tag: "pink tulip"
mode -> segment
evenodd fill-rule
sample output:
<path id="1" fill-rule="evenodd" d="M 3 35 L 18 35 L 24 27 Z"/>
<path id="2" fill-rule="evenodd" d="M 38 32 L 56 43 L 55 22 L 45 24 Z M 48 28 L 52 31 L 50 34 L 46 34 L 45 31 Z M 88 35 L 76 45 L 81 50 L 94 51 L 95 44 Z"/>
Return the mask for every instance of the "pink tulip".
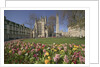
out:
<path id="1" fill-rule="evenodd" d="M 79 56 L 79 59 L 81 63 L 84 62 L 85 64 L 85 57 L 81 56 Z"/>
<path id="2" fill-rule="evenodd" d="M 66 45 L 62 44 L 63 47 L 66 47 L 64 46 Z"/>
<path id="3" fill-rule="evenodd" d="M 36 52 L 38 52 L 38 49 L 35 49 Z"/>
<path id="4" fill-rule="evenodd" d="M 16 51 L 13 51 L 13 55 L 15 52 Z"/>
<path id="5" fill-rule="evenodd" d="M 12 51 L 16 50 L 14 49 L 13 47 Z"/>
<path id="6" fill-rule="evenodd" d="M 70 48 L 72 48 L 72 46 L 73 45 L 69 44 Z"/>
<path id="7" fill-rule="evenodd" d="M 43 50 L 44 54 L 46 51 L 44 48 Z"/>
<path id="8" fill-rule="evenodd" d="M 54 62 L 58 62 L 58 61 L 60 58 L 60 54 L 55 54 L 57 55 L 53 58 L 54 60 Z"/>
<path id="9" fill-rule="evenodd" d="M 19 43 L 17 43 L 17 46 L 19 46 Z"/>
<path id="10" fill-rule="evenodd" d="M 45 45 L 42 45 L 42 47 L 45 47 Z"/>
<path id="11" fill-rule="evenodd" d="M 59 47 L 57 48 L 60 50 L 63 48 Z"/>
<path id="12" fill-rule="evenodd" d="M 22 51 L 19 50 L 18 53 L 20 56 L 22 53 Z"/>
<path id="13" fill-rule="evenodd" d="M 20 48 L 17 48 L 17 52 L 19 49 Z"/>
<path id="14" fill-rule="evenodd" d="M 60 58 L 60 54 L 56 54 L 55 58 L 56 56 L 56 58 Z"/>
<path id="15" fill-rule="evenodd" d="M 26 46 L 25 49 L 28 49 L 28 46 Z"/>
<path id="16" fill-rule="evenodd" d="M 67 47 L 64 47 L 64 51 L 66 52 L 67 51 Z"/>
<path id="17" fill-rule="evenodd" d="M 85 48 L 82 48 L 82 51 L 85 51 Z"/>
<path id="18" fill-rule="evenodd" d="M 55 57 L 53 58 L 55 63 L 56 62 L 58 61 L 58 58 Z"/>
<path id="19" fill-rule="evenodd" d="M 68 63 L 69 61 L 67 55 L 65 55 L 64 58 L 64 62 Z"/>
<path id="20" fill-rule="evenodd" d="M 82 43 L 82 47 L 85 47 L 84 43 L 83 45 Z"/>
<path id="21" fill-rule="evenodd" d="M 33 49 L 30 51 L 33 52 L 35 50 Z"/>

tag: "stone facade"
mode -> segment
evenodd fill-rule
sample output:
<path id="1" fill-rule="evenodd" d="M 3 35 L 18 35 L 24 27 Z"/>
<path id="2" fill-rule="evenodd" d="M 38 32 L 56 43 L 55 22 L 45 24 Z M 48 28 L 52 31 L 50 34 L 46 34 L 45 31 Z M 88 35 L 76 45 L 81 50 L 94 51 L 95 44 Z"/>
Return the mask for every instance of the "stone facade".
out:
<path id="1" fill-rule="evenodd" d="M 24 38 L 28 38 L 32 37 L 32 30 L 29 28 L 24 26 L 24 24 L 22 25 L 15 23 L 6 19 L 6 16 L 4 19 L 4 40 L 15 39 Z"/>
<path id="2" fill-rule="evenodd" d="M 70 27 L 68 29 L 69 37 L 85 37 L 85 28 L 80 29 L 78 26 L 78 28 L 74 28 Z"/>
<path id="3" fill-rule="evenodd" d="M 48 27 L 46 26 L 47 20 L 46 16 L 45 18 L 41 16 L 41 18 L 40 19 L 36 19 L 35 22 L 33 32 L 33 38 L 36 37 L 48 37 Z"/>

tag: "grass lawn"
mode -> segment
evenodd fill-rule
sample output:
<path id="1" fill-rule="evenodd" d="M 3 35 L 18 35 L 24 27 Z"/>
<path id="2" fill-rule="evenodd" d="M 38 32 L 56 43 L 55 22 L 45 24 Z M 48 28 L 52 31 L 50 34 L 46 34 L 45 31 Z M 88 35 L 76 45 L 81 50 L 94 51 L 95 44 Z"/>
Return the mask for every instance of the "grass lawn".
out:
<path id="1" fill-rule="evenodd" d="M 26 42 L 30 42 L 31 43 L 32 42 L 37 43 L 48 44 L 52 44 L 54 43 L 59 44 L 65 44 L 63 43 L 72 44 L 73 43 L 78 45 L 83 44 L 85 44 L 85 38 L 75 38 L 69 37 L 71 38 L 67 37 L 68 38 L 61 37 L 63 38 L 40 38 L 32 39 L 34 38 L 29 39 L 25 39 L 22 41 Z"/>

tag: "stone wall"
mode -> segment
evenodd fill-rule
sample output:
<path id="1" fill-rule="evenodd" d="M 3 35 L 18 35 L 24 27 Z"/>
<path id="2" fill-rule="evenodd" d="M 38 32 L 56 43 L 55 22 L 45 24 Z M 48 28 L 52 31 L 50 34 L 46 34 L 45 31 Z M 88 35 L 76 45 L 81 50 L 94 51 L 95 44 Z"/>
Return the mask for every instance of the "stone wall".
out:
<path id="1" fill-rule="evenodd" d="M 74 28 L 70 27 L 68 29 L 69 37 L 85 37 L 85 29 L 84 28 L 80 29 L 78 26 L 78 28 Z"/>

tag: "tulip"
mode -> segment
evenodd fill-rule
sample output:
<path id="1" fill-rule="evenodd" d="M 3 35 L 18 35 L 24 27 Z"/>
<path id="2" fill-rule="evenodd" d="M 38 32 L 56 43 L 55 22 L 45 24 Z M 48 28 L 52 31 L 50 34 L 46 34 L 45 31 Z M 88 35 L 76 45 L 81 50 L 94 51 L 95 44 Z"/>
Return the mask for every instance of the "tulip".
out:
<path id="1" fill-rule="evenodd" d="M 44 54 L 46 51 L 44 48 L 43 50 Z"/>
<path id="2" fill-rule="evenodd" d="M 37 57 L 37 54 L 34 54 L 33 57 Z"/>
<path id="3" fill-rule="evenodd" d="M 35 50 L 33 49 L 30 51 L 33 52 Z"/>
<path id="4" fill-rule="evenodd" d="M 48 64 L 50 61 L 46 59 L 45 62 L 45 64 Z"/>
<path id="5" fill-rule="evenodd" d="M 64 59 L 64 62 L 68 63 L 69 61 L 67 55 L 65 55 L 63 61 Z"/>
<path id="6" fill-rule="evenodd" d="M 60 58 L 60 54 L 56 54 L 56 55 L 53 59 L 55 60 L 53 61 L 57 63 Z"/>
<path id="7" fill-rule="evenodd" d="M 66 52 L 67 51 L 67 47 L 64 47 L 64 51 Z"/>
<path id="8" fill-rule="evenodd" d="M 82 62 L 86 63 L 85 62 L 85 58 L 83 56 L 79 56 L 79 59 L 82 65 Z"/>
<path id="9" fill-rule="evenodd" d="M 72 46 L 73 45 L 69 44 L 70 48 L 72 48 Z"/>
<path id="10" fill-rule="evenodd" d="M 22 51 L 19 50 L 18 53 L 20 56 L 22 53 Z"/>
<path id="11" fill-rule="evenodd" d="M 26 46 L 25 49 L 28 49 L 28 46 Z"/>
<path id="12" fill-rule="evenodd" d="M 17 48 L 17 52 L 19 49 L 20 48 Z"/>

